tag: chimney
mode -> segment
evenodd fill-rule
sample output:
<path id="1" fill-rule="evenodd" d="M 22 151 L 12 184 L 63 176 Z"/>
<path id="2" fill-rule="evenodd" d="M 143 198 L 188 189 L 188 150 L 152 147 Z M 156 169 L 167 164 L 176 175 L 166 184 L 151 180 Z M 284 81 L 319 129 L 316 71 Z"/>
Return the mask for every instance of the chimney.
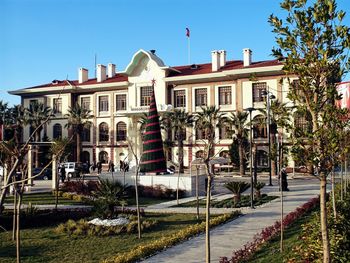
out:
<path id="1" fill-rule="evenodd" d="M 83 68 L 79 68 L 78 72 L 79 78 L 79 83 L 83 83 L 87 81 L 88 79 L 88 69 Z"/>
<path id="2" fill-rule="evenodd" d="M 220 67 L 222 67 L 226 65 L 226 52 L 225 50 L 221 50 L 219 51 L 220 57 Z"/>
<path id="3" fill-rule="evenodd" d="M 245 48 L 244 50 L 243 48 L 243 57 L 244 67 L 251 65 L 252 59 L 252 52 L 249 48 Z"/>
<path id="4" fill-rule="evenodd" d="M 114 77 L 116 73 L 116 68 L 115 64 L 109 63 L 108 66 L 108 78 Z"/>
<path id="5" fill-rule="evenodd" d="M 97 67 L 97 82 L 101 82 L 105 80 L 106 80 L 106 66 L 102 65 L 103 64 L 98 64 Z"/>
<path id="6" fill-rule="evenodd" d="M 215 50 L 211 52 L 212 58 L 212 69 L 213 73 L 214 71 L 218 71 L 218 70 L 220 67 L 220 56 L 219 51 Z"/>

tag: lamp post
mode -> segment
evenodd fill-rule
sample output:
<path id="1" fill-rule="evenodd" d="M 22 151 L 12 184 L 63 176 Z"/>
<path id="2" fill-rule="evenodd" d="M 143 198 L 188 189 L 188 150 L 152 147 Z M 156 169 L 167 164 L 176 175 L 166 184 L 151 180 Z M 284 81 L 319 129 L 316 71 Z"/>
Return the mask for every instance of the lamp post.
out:
<path id="1" fill-rule="evenodd" d="M 270 127 L 270 101 L 271 99 L 275 99 L 275 97 L 269 90 L 262 92 L 262 95 L 266 96 L 267 100 L 267 126 L 268 144 L 268 158 L 269 176 L 269 186 L 272 186 L 272 181 L 271 164 L 271 139 L 270 132 L 271 134 Z"/>
<path id="2" fill-rule="evenodd" d="M 253 155 L 252 150 L 253 137 L 252 130 L 252 112 L 257 109 L 250 107 L 248 108 L 247 108 L 244 110 L 249 112 L 250 120 L 250 155 L 250 168 L 251 186 L 251 208 L 254 208 L 254 204 L 253 203 L 254 199 L 253 194 L 253 182 L 254 184 L 253 177 L 252 168 L 253 164 L 253 160 L 252 155 Z"/>

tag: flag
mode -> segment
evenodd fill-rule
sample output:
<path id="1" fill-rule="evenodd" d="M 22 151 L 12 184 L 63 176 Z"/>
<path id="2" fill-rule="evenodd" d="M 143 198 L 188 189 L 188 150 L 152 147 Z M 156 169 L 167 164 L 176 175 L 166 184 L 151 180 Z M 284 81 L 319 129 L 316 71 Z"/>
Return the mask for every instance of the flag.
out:
<path id="1" fill-rule="evenodd" d="M 150 102 L 150 106 L 146 126 L 145 132 L 143 138 L 143 153 L 141 157 L 140 164 L 140 172 L 147 173 L 162 173 L 166 172 L 166 162 L 164 153 L 159 120 L 159 116 L 157 110 L 155 97 L 154 92 L 154 81 L 152 81 L 152 89 L 153 89 Z"/>
<path id="2" fill-rule="evenodd" d="M 186 28 L 186 35 L 189 39 L 190 35 L 190 31 L 189 28 Z"/>

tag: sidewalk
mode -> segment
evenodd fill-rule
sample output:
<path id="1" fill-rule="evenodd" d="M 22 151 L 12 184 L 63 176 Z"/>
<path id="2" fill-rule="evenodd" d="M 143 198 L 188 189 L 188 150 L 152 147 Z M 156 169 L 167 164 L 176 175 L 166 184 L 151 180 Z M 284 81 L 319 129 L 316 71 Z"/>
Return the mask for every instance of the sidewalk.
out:
<path id="1" fill-rule="evenodd" d="M 264 206 L 259 207 L 255 209 L 246 209 L 242 210 L 244 216 L 225 224 L 211 230 L 211 262 L 219 262 L 220 257 L 226 256 L 230 258 L 233 251 L 242 248 L 247 242 L 252 241 L 254 236 L 266 227 L 272 225 L 275 221 L 280 220 L 280 199 L 276 199 Z M 157 263 L 168 262 L 177 262 L 200 263 L 205 262 L 205 234 L 200 235 L 164 251 L 141 262 Z M 319 192 L 319 180 L 311 179 L 304 184 L 289 185 L 290 192 L 284 192 L 284 216 L 312 198 L 317 196 Z M 279 195 L 278 190 L 278 186 L 272 186 L 270 194 Z M 163 209 L 169 209 L 164 207 Z"/>

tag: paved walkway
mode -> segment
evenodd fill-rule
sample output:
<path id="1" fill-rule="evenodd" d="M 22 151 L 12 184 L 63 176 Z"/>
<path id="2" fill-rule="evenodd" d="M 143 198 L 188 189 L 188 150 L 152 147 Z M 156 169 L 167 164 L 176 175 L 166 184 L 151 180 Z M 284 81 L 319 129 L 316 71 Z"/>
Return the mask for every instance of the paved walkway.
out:
<path id="1" fill-rule="evenodd" d="M 248 209 L 242 210 L 244 216 L 225 224 L 215 228 L 211 232 L 211 262 L 219 262 L 219 258 L 223 256 L 231 257 L 233 251 L 242 248 L 248 242 L 252 241 L 254 236 L 266 227 L 272 225 L 275 221 L 280 220 L 280 199 L 276 199 L 266 205 L 253 209 Z M 205 262 L 205 235 L 203 234 L 182 243 L 159 253 L 143 261 L 151 263 L 174 262 L 200 263 Z M 312 198 L 317 196 L 319 192 L 319 181 L 314 179 L 306 180 L 304 184 L 289 185 L 290 192 L 284 192 L 284 213 L 286 214 L 294 210 Z M 272 194 L 278 195 L 278 186 L 268 187 Z M 163 207 L 163 210 L 169 208 Z"/>

